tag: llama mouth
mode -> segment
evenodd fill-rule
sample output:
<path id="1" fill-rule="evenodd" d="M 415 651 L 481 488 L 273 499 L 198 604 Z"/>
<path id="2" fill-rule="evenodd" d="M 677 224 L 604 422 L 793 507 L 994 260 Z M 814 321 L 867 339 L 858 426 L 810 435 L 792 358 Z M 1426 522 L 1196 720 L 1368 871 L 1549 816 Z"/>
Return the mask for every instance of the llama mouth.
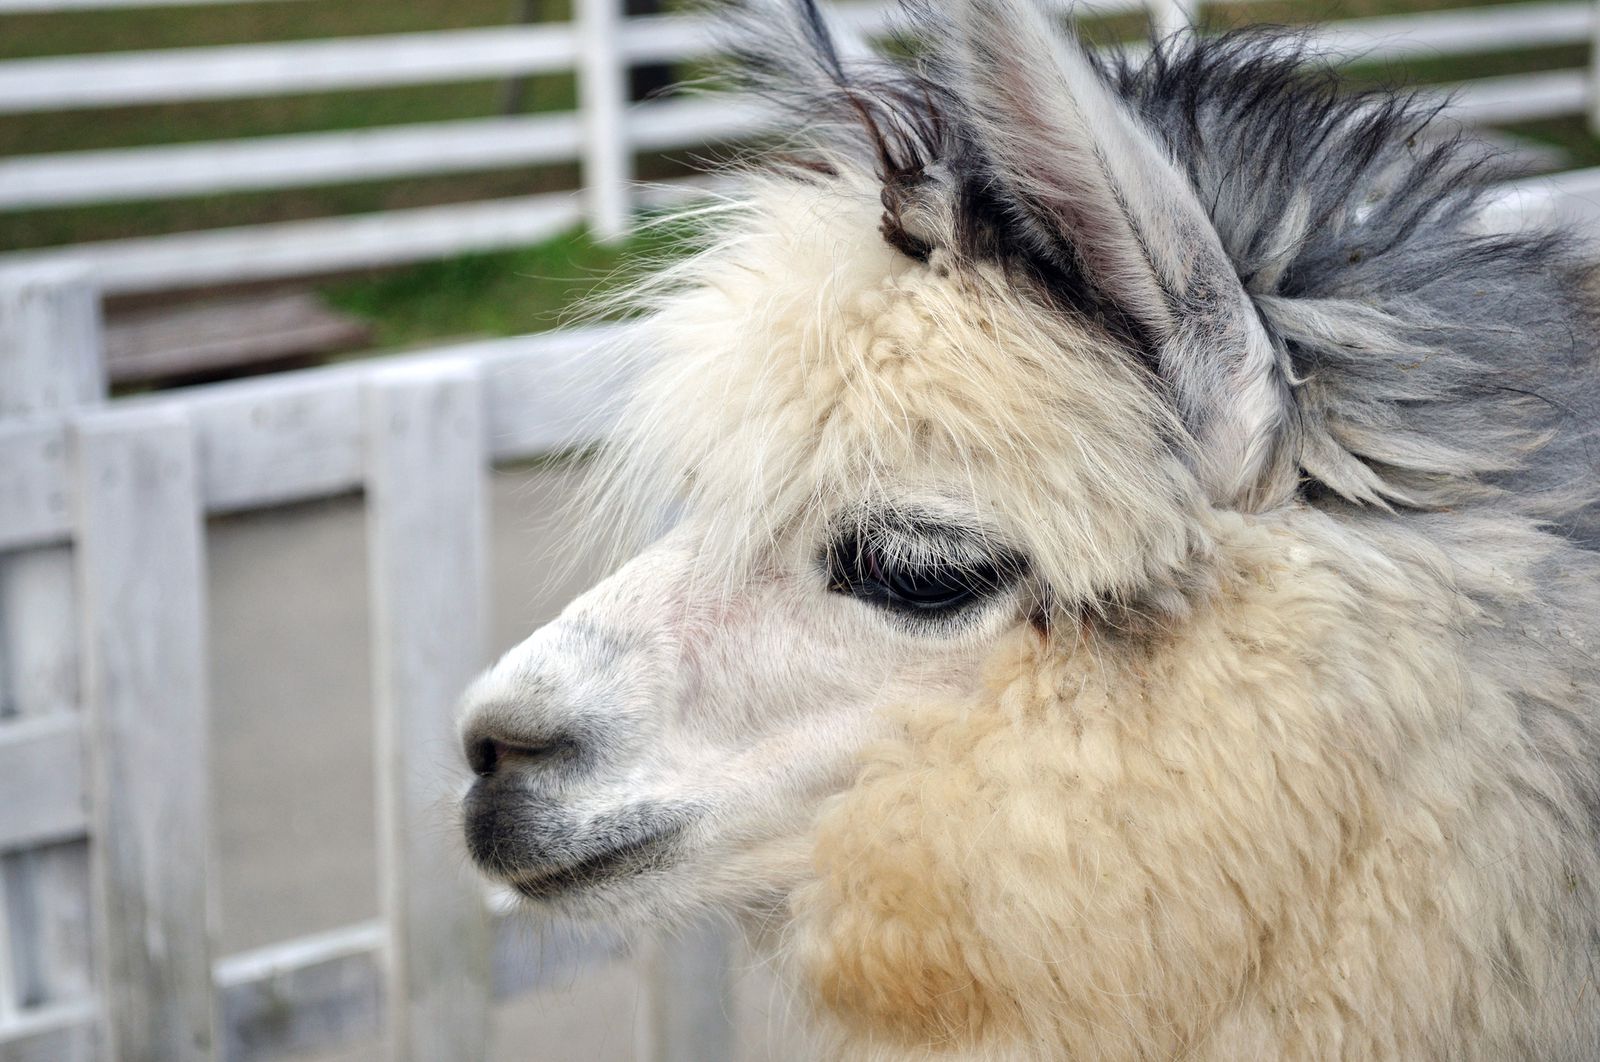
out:
<path id="1" fill-rule="evenodd" d="M 682 831 L 682 826 L 673 826 L 651 835 L 631 840 L 568 865 L 516 878 L 510 884 L 521 896 L 536 900 L 548 900 L 560 894 L 594 886 L 619 877 L 641 874 L 649 870 L 663 868 L 671 862 L 670 847 Z"/>

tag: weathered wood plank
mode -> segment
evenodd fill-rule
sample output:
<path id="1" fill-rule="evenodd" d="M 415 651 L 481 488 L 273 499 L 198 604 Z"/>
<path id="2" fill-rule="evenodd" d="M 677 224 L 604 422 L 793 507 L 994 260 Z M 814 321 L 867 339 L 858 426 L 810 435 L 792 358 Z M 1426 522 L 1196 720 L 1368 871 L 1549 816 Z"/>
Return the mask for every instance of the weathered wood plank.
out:
<path id="1" fill-rule="evenodd" d="M 107 391 L 99 357 L 101 348 L 99 294 L 89 270 L 81 263 L 61 259 L 9 265 L 0 262 L 0 419 L 27 417 L 56 412 L 102 399 Z"/>
<path id="2" fill-rule="evenodd" d="M 63 713 L 0 723 L 0 850 L 28 847 L 82 836 L 88 824 L 82 725 L 76 714 Z"/>
<path id="3" fill-rule="evenodd" d="M 452 709 L 460 692 L 486 661 L 486 480 L 485 423 L 479 374 L 472 362 L 434 362 L 376 375 L 367 386 L 368 508 L 378 746 L 380 885 L 390 937 L 387 959 L 390 1051 L 396 1059 L 478 1059 L 486 1050 L 491 977 L 487 911 L 451 828 L 452 794 L 460 779 Z"/>
<path id="4" fill-rule="evenodd" d="M 336 1048 L 351 1041 L 378 1035 L 389 1013 L 383 990 L 386 923 L 374 920 L 226 957 L 214 965 L 223 1024 L 224 1058 L 231 1062 L 253 1062 Z M 493 997 L 502 999 L 570 982 L 583 968 L 622 959 L 627 951 L 620 939 L 605 933 L 582 934 L 569 927 L 545 925 L 516 910 L 495 915 L 492 937 Z"/>
<path id="5" fill-rule="evenodd" d="M 115 294 L 160 291 L 229 282 L 259 280 L 393 264 L 520 246 L 547 238 L 575 225 L 581 216 L 573 195 L 553 193 L 530 196 L 321 219 L 79 244 L 65 250 L 22 251 L 0 256 L 0 264 L 49 264 L 68 259 L 86 264 L 103 290 Z"/>
<path id="6" fill-rule="evenodd" d="M 164 7 L 209 6 L 224 4 L 237 4 L 241 0 L 0 0 L 0 13 L 39 13 Z"/>
<path id="7" fill-rule="evenodd" d="M 1590 34 L 1589 0 L 1560 0 L 1556 2 L 1531 2 L 1328 22 L 1316 28 L 1314 39 L 1319 45 L 1364 61 L 1371 60 L 1499 52 L 1513 49 L 1547 47 L 1583 42 Z"/>
<path id="8" fill-rule="evenodd" d="M 574 59 L 573 34 L 565 23 L 263 44 L 250 44 L 15 60 L 0 64 L 0 114 L 286 94 L 467 80 L 556 71 L 570 67 Z"/>
<path id="9" fill-rule="evenodd" d="M 1152 30 L 1157 39 L 1165 39 L 1193 27 L 1198 21 L 1200 0 L 1146 0 L 1146 7 L 1149 14 Z"/>
<path id="10" fill-rule="evenodd" d="M 21 1000 L 12 960 L 0 960 L 0 1034 L 14 1024 Z M 0 955 L 12 955 L 10 904 L 7 897 L 6 876 L 0 873 Z M 4 756 L 0 753 L 0 765 L 3 765 Z"/>
<path id="11" fill-rule="evenodd" d="M 93 1005 L 85 1002 L 46 1007 L 26 1012 L 0 1030 L 0 1062 L 68 1062 L 72 1060 L 97 1058 L 100 1054 L 97 1016 Z"/>
<path id="12" fill-rule="evenodd" d="M 379 1035 L 385 1011 L 381 967 L 386 931 L 383 922 L 368 922 L 230 957 L 215 964 L 224 1034 L 223 1058 L 231 1062 L 251 1062 L 335 1047 L 351 1040 Z"/>
<path id="13" fill-rule="evenodd" d="M 213 912 L 208 889 L 210 819 L 201 508 L 198 473 L 190 425 L 179 413 L 162 409 L 129 409 L 82 418 L 75 428 L 77 487 L 77 557 L 82 599 L 85 694 L 90 723 L 94 801 L 91 826 L 94 875 L 100 918 L 100 989 L 106 1010 L 108 1046 L 117 1059 L 175 1062 L 213 1058 L 217 1040 L 211 958 Z"/>
<path id="14" fill-rule="evenodd" d="M 633 378 L 639 360 L 629 354 L 631 333 L 625 325 L 553 333 L 537 346 L 520 350 L 507 346 L 498 351 L 485 348 L 482 362 L 488 398 L 489 447 L 495 461 L 510 461 L 599 442 L 620 411 L 620 402 Z"/>
<path id="15" fill-rule="evenodd" d="M 121 401 L 119 408 L 180 410 L 192 420 L 200 453 L 202 495 L 208 512 L 223 513 L 330 496 L 359 489 L 363 476 L 362 388 L 375 369 L 371 364 L 345 364 L 184 389 L 180 392 Z M 615 412 L 615 399 L 629 377 L 628 361 L 615 352 L 627 326 L 602 326 L 465 344 L 386 360 L 387 366 L 401 366 L 446 357 L 473 360 L 488 379 L 489 440 L 495 460 L 522 460 L 556 449 L 593 443 Z M 69 534 L 73 483 L 63 480 L 66 429 L 61 420 L 41 419 L 0 426 L 0 551 L 64 540 Z"/>
<path id="16" fill-rule="evenodd" d="M 559 71 L 582 61 L 573 25 L 559 23 L 442 31 L 361 38 L 131 52 L 16 60 L 0 64 L 0 114 L 429 83 Z M 1378 58 L 1417 54 L 1455 54 L 1582 41 L 1589 35 L 1586 0 L 1568 0 L 1329 23 L 1328 42 Z M 673 15 L 632 20 L 618 29 L 622 54 L 634 62 L 661 62 L 702 56 L 716 47 L 706 21 Z M 884 26 L 887 4 L 839 4 L 841 18 L 874 32 Z M 1139 8 L 1141 2 L 1099 0 L 1077 6 L 1096 14 Z M 1188 0 L 1158 0 L 1163 9 Z"/>
<path id="17" fill-rule="evenodd" d="M 1590 0 L 1591 15 L 1590 40 L 1591 52 L 1589 66 L 1589 72 L 1591 83 L 1587 113 L 1588 123 L 1591 134 L 1600 135 L 1600 62 L 1595 58 L 1600 55 L 1600 0 Z"/>
<path id="18" fill-rule="evenodd" d="M 35 530 L 68 518 L 66 439 L 60 418 L 105 398 L 106 386 L 102 365 L 99 294 L 82 265 L 63 263 L 0 270 L 0 443 L 7 451 L 0 459 L 0 496 L 18 504 L 6 508 L 0 540 L 9 532 Z M 13 1001 L 29 1006 L 80 1003 L 92 993 L 87 852 L 80 842 L 11 852 L 0 858 L 0 876 L 5 882 L 0 918 L 7 921 L 10 946 L 0 953 Z M 59 548 L 0 555 L 0 714 L 31 720 L 66 719 L 77 711 L 79 660 L 75 578 L 71 552 Z M 76 1052 L 86 1043 L 71 1038 L 57 1045 Z M 15 498 L 17 490 L 28 490 L 30 498 Z M 61 1054 L 63 1062 L 83 1055 Z"/>
<path id="19" fill-rule="evenodd" d="M 575 114 L 554 114 L 466 120 L 200 143 L 31 155 L 0 159 L 0 209 L 10 210 L 139 199 L 160 199 L 249 190 L 283 188 L 411 175 L 455 173 L 569 160 L 579 153 L 579 125 Z"/>
<path id="20" fill-rule="evenodd" d="M 1444 113 L 1453 119 L 1474 124 L 1492 124 L 1563 116 L 1581 113 L 1587 99 L 1588 79 L 1586 71 L 1580 70 L 1559 71 L 1478 79 L 1427 91 L 1446 104 Z"/>
<path id="21" fill-rule="evenodd" d="M 493 924 L 493 979 L 495 999 L 503 999 L 568 983 L 582 969 L 624 959 L 629 953 L 629 947 L 621 938 L 606 930 L 592 929 L 581 931 L 568 923 L 556 924 L 530 916 L 512 904 L 497 912 Z"/>
<path id="22" fill-rule="evenodd" d="M 65 539 L 70 520 L 69 494 L 66 485 L 66 427 L 61 417 L 40 417 L 18 422 L 0 421 L 0 553 Z M 4 652 L 0 649 L 0 715 L 11 709 L 10 683 L 3 680 Z"/>
<path id="23" fill-rule="evenodd" d="M 661 151 L 702 146 L 756 134 L 770 126 L 772 115 L 750 101 L 727 98 L 689 98 L 645 102 L 634 105 L 624 115 L 627 142 L 631 151 Z"/>
<path id="24" fill-rule="evenodd" d="M 361 373 L 341 366 L 279 375 L 190 390 L 199 399 L 190 406 L 200 443 L 202 488 L 209 512 L 228 512 L 334 495 L 359 489 L 364 471 Z"/>
<path id="25" fill-rule="evenodd" d="M 647 957 L 649 977 L 647 992 L 648 1019 L 640 1052 L 641 1062 L 732 1062 L 737 1038 L 733 1024 L 733 993 L 730 939 L 721 927 L 703 927 L 671 941 L 653 945 Z"/>
<path id="26" fill-rule="evenodd" d="M 374 331 L 368 322 L 331 308 L 315 293 L 306 289 L 225 297 L 209 297 L 173 305 L 165 304 L 117 314 L 106 324 L 106 368 L 112 383 L 150 383 L 276 365 L 289 360 L 323 356 L 370 345 Z"/>
<path id="27" fill-rule="evenodd" d="M 584 149 L 580 123 L 575 113 L 466 120 L 199 143 L 30 155 L 0 159 L 0 211 L 141 199 L 161 199 L 249 190 L 285 188 L 390 177 L 454 173 L 572 160 Z M 748 134 L 761 129 L 761 112 L 734 98 L 652 101 L 629 108 L 619 119 L 631 152 L 691 147 Z"/>
<path id="28" fill-rule="evenodd" d="M 628 107 L 628 69 L 622 59 L 619 40 L 623 22 L 621 0 L 574 0 L 574 13 L 577 44 L 576 72 L 583 141 L 581 156 L 582 186 L 588 229 L 602 242 L 612 242 L 626 233 L 632 208 L 630 189 L 633 171 L 633 149 L 628 140 L 625 115 Z"/>

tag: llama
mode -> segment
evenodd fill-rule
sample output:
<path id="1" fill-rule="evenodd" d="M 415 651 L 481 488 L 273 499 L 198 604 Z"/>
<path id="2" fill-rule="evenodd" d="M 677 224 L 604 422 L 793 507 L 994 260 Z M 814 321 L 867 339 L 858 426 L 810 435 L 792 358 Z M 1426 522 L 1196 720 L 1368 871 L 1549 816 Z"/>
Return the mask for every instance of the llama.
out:
<path id="1" fill-rule="evenodd" d="M 849 1059 L 1593 1059 L 1599 1056 L 1600 727 L 1592 647 L 1600 594 L 1593 455 L 1596 329 L 1579 254 L 1557 233 L 1484 234 L 1473 213 L 1495 174 L 1481 154 L 1423 133 L 1432 112 L 1397 94 L 1349 94 L 1293 41 L 1252 33 L 1166 42 L 1144 58 L 1097 59 L 1027 0 L 961 0 L 909 11 L 909 59 L 841 50 L 810 0 L 799 0 L 781 29 L 768 17 L 743 69 L 796 126 L 789 151 L 746 174 L 697 254 L 648 286 L 647 360 L 602 465 L 609 491 L 636 512 L 676 512 L 671 529 L 500 661 L 469 690 L 461 730 L 475 781 L 462 808 L 468 849 L 482 870 L 552 914 L 652 928 L 710 915 L 735 919 L 792 980 L 830 1057 Z"/>

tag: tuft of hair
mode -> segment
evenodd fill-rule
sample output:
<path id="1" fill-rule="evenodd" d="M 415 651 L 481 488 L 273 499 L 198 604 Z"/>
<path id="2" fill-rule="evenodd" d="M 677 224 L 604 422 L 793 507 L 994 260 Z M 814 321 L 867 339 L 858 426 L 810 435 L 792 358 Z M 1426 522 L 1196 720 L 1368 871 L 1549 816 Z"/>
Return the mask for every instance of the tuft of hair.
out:
<path id="1" fill-rule="evenodd" d="M 1285 362 L 1291 408 L 1278 430 L 1268 496 L 1299 494 L 1319 506 L 1433 510 L 1488 505 L 1536 516 L 1589 546 L 1600 544 L 1600 508 L 1595 505 L 1593 425 L 1600 422 L 1592 270 L 1569 237 L 1550 230 L 1489 234 L 1476 223 L 1478 207 L 1505 172 L 1480 145 L 1446 133 L 1437 103 L 1390 91 L 1352 91 L 1303 38 L 1279 31 L 1245 30 L 1214 37 L 1179 34 L 1142 55 L 1099 54 L 1088 59 L 1095 73 L 1187 178 L 1274 349 Z M 1160 377 L 1147 326 L 1093 276 L 1074 249 L 1040 232 L 984 145 L 981 113 L 955 31 L 931 7 L 906 3 L 892 54 L 876 54 L 832 27 L 814 0 L 749 0 L 735 18 L 739 82 L 777 109 L 788 141 L 759 177 L 825 185 L 868 170 L 881 182 L 881 236 L 898 252 L 924 261 L 936 248 L 958 260 L 998 264 L 1016 286 L 1051 309 L 1091 319 Z M 693 262 L 645 295 L 646 302 L 693 274 Z M 724 203 L 731 227 L 751 221 L 750 211 Z M 1084 48 L 1063 25 L 1063 47 Z"/>

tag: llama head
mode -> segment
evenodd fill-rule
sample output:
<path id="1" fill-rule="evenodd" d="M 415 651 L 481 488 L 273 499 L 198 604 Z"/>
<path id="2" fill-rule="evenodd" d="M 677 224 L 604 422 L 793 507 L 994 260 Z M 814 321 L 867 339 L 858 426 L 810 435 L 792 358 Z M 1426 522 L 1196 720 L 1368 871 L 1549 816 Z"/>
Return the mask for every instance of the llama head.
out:
<path id="1" fill-rule="evenodd" d="M 851 784 L 857 750 L 885 726 L 883 707 L 971 694 L 998 645 L 1093 623 L 1114 626 L 1178 618 L 1206 580 L 1210 519 L 1219 508 L 1263 507 L 1289 490 L 1280 456 L 1290 413 L 1285 371 L 1185 172 L 1108 86 L 1081 48 L 1023 0 L 964 0 L 945 32 L 947 77 L 857 92 L 813 10 L 801 8 L 797 30 L 817 83 L 792 78 L 787 91 L 854 112 L 804 164 L 750 179 L 746 197 L 722 213 L 722 236 L 663 283 L 648 330 L 652 355 L 612 451 L 611 484 L 638 509 L 653 497 L 680 515 L 675 529 L 502 659 L 470 692 L 462 732 L 478 780 L 465 806 L 468 842 L 479 865 L 532 899 L 567 914 L 647 920 L 710 910 L 764 912 L 784 902 L 809 865 L 808 830 L 822 801 Z"/>
<path id="2" fill-rule="evenodd" d="M 984 718 L 1022 719 L 1031 688 L 1060 695 L 1078 674 L 1119 675 L 1132 717 L 1159 678 L 1174 704 L 1217 675 L 1298 675 L 1312 648 L 1280 646 L 1272 665 L 1159 670 L 1147 650 L 1181 645 L 1230 602 L 1247 621 L 1218 638 L 1250 651 L 1286 607 L 1240 604 L 1241 594 L 1295 583 L 1285 565 L 1314 553 L 1306 520 L 1403 506 L 1465 511 L 1489 498 L 1522 513 L 1566 504 L 1555 470 L 1586 469 L 1581 432 L 1519 464 L 1544 427 L 1525 395 L 1586 374 L 1594 326 L 1578 303 L 1573 259 L 1548 235 L 1486 240 L 1467 221 L 1487 178 L 1454 148 L 1416 149 L 1419 111 L 1402 100 L 1352 97 L 1314 80 L 1273 39 L 1240 38 L 1158 51 L 1146 66 L 1101 66 L 1025 0 L 954 0 L 947 16 L 919 10 L 916 38 L 930 50 L 914 65 L 843 55 L 803 0 L 786 35 L 768 17 L 748 66 L 808 125 L 801 155 L 749 178 L 702 252 L 651 288 L 645 362 L 603 470 L 633 511 L 674 513 L 675 528 L 497 663 L 470 691 L 461 731 L 478 779 L 465 803 L 467 840 L 480 867 L 543 906 L 569 914 L 656 924 L 714 910 L 764 920 L 794 904 L 815 912 L 820 863 L 847 872 L 864 849 L 827 840 L 839 808 L 869 809 L 885 788 L 859 767 L 869 742 L 909 742 L 884 821 L 971 764 L 918 720 L 952 718 L 950 705 L 1012 704 Z M 1316 699 L 1342 679 L 1328 673 L 1304 691 L 1309 728 L 1350 714 Z M 1390 571 L 1379 548 L 1322 569 Z M 1321 599 L 1349 604 L 1385 589 L 1326 585 Z M 949 1004 L 969 978 L 958 971 L 944 992 L 932 978 L 916 989 Z M 1271 760 L 1241 746 L 1210 777 Z M 876 953 L 850 938 L 837 954 L 903 956 L 897 938 Z M 1156 763 L 1142 778 L 1203 778 Z M 1128 972 L 1120 999 L 1160 971 Z M 1278 711 L 1262 701 L 1239 734 Z M 1250 822 L 1260 809 L 1243 802 L 1231 822 Z M 1209 707 L 1254 703 L 1214 694 Z M 867 969 L 852 985 L 886 983 Z"/>

